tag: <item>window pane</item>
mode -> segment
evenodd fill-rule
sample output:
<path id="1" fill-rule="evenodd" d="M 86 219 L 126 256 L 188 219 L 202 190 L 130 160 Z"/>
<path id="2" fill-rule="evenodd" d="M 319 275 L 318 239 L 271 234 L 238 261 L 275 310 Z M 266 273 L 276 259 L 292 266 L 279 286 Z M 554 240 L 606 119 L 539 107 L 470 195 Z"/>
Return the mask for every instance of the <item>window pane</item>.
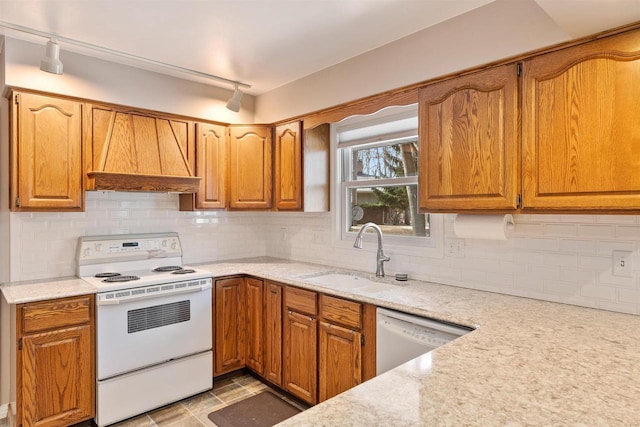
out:
<path id="1" fill-rule="evenodd" d="M 412 141 L 393 144 L 363 148 L 355 147 L 351 149 L 351 180 L 385 179 L 399 177 L 417 176 L 418 146 L 417 141 Z"/>
<path id="2" fill-rule="evenodd" d="M 371 187 L 353 187 L 348 189 L 348 202 L 349 206 L 348 223 L 348 231 L 358 231 L 362 225 L 368 222 L 373 222 L 379 225 L 385 234 L 409 236 L 419 236 L 424 237 L 429 236 L 429 226 L 428 215 L 418 213 L 417 194 L 417 185 L 401 186 Z"/>

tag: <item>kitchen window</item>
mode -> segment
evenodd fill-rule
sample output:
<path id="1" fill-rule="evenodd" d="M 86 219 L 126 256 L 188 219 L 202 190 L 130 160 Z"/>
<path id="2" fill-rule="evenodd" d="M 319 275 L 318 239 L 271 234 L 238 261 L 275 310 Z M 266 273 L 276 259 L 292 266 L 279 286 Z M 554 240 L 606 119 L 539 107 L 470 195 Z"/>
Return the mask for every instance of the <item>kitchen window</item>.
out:
<path id="1" fill-rule="evenodd" d="M 340 193 L 338 204 L 340 215 L 339 219 L 341 240 L 352 241 L 364 223 L 373 222 L 380 226 L 387 242 L 401 244 L 425 242 L 430 236 L 429 214 L 418 213 L 418 159 L 419 151 L 417 105 L 405 107 L 392 107 L 370 116 L 361 116 L 349 118 L 337 124 L 335 135 L 338 151 L 337 165 L 340 182 Z"/>

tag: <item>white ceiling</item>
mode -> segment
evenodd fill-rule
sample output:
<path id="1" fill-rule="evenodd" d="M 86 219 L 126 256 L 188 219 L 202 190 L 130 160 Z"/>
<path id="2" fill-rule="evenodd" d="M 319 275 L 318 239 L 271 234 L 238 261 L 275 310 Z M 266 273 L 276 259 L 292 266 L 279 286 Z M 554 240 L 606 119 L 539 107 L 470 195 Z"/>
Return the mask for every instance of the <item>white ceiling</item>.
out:
<path id="1" fill-rule="evenodd" d="M 0 0 L 0 20 L 165 63 L 252 84 L 249 94 L 258 95 L 406 36 L 492 2 L 528 1 L 532 0 Z M 577 37 L 635 21 L 640 19 L 640 0 L 534 0 L 569 37 Z M 105 55 L 62 44 L 62 48 L 101 57 Z M 27 35 L 13 31 L 0 29 L 6 36 L 30 39 Z M 121 60 L 119 61 L 142 67 L 146 66 Z M 46 40 L 35 38 L 43 45 Z"/>

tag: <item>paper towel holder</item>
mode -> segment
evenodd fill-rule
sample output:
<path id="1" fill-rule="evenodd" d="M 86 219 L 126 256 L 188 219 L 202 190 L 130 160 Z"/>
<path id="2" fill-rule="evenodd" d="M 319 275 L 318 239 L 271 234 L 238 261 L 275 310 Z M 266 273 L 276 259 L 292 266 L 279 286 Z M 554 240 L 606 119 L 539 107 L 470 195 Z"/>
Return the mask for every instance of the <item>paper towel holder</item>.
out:
<path id="1" fill-rule="evenodd" d="M 459 214 L 455 216 L 453 225 L 455 235 L 460 238 L 486 240 L 508 240 L 508 232 L 512 231 L 515 227 L 515 223 L 512 214 L 498 215 Z"/>

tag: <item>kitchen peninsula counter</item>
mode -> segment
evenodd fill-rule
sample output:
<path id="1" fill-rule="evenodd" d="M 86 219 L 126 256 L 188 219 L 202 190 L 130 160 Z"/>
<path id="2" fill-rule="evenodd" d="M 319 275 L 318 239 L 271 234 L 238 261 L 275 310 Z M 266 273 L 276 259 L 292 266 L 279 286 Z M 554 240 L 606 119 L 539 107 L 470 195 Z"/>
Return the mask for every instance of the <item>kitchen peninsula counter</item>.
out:
<path id="1" fill-rule="evenodd" d="M 338 268 L 270 259 L 248 259 L 203 265 L 217 276 L 239 272 L 454 323 L 475 327 L 474 331 L 448 344 L 347 391 L 280 424 L 284 426 L 438 426 L 442 425 L 505 426 L 536 425 L 633 426 L 640 422 L 640 316 L 630 315 L 419 281 L 407 281 L 401 286 L 391 278 L 384 278 L 389 284 L 388 290 L 371 294 L 311 284 L 304 279 L 324 273 L 341 272 Z"/>
<path id="2" fill-rule="evenodd" d="M 640 316 L 630 315 L 419 281 L 397 282 L 390 278 L 378 279 L 370 275 L 317 264 L 302 263 L 266 257 L 199 264 L 199 268 L 211 270 L 214 276 L 249 275 L 476 328 L 473 332 L 356 387 L 283 422 L 282 426 L 378 426 L 454 425 L 494 426 L 545 425 L 639 425 L 640 414 Z M 389 285 L 374 292 L 341 289 L 337 286 L 315 285 L 307 280 L 312 277 L 335 272 L 354 273 Z M 37 285 L 3 284 L 2 291 L 13 303 L 33 301 Z M 71 291 L 87 290 L 79 279 L 57 280 L 39 285 L 49 288 L 57 282 L 72 284 Z M 59 291 L 54 298 L 73 295 Z M 26 285 L 24 296 L 19 290 Z"/>

